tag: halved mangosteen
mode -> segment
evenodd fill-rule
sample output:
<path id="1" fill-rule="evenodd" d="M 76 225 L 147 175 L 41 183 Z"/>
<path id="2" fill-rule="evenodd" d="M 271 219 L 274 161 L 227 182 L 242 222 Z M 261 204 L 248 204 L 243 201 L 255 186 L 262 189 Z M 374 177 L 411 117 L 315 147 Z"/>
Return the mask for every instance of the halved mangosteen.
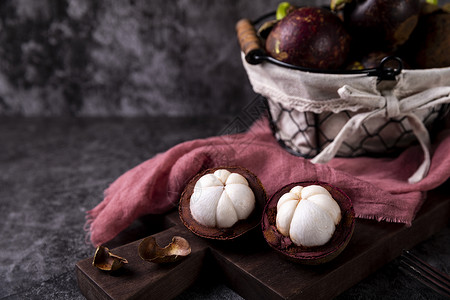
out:
<path id="1" fill-rule="evenodd" d="M 260 181 L 255 174 L 245 168 L 237 166 L 228 166 L 208 169 L 196 175 L 187 185 L 182 194 L 179 205 L 179 215 L 183 223 L 190 231 L 199 236 L 206 238 L 217 240 L 228 240 L 236 238 L 253 229 L 260 224 L 262 213 L 267 200 L 265 191 Z M 217 208 L 218 204 L 222 207 L 219 209 L 225 213 L 220 217 L 216 218 L 216 211 L 212 210 L 215 218 L 211 217 L 207 210 L 211 208 Z M 249 204 L 244 204 L 239 208 L 239 198 L 247 198 Z M 201 199 L 202 192 L 209 193 L 206 197 Z M 210 188 L 208 192 L 203 188 Z M 229 206 L 233 204 L 233 209 Z M 253 204 L 250 203 L 253 198 Z"/>
<path id="2" fill-rule="evenodd" d="M 264 237 L 271 248 L 272 248 L 289 260 L 303 264 L 316 265 L 328 262 L 335 258 L 344 250 L 351 238 L 354 230 L 355 222 L 355 214 L 351 199 L 340 189 L 324 182 L 314 181 L 292 183 L 285 186 L 276 192 L 267 203 L 264 210 L 261 224 Z M 329 238 L 315 236 L 314 229 L 308 229 L 304 231 L 303 235 L 314 235 L 308 237 L 310 245 L 302 245 L 302 239 L 297 237 L 292 238 L 285 231 L 291 232 L 289 228 L 283 228 L 283 224 L 277 224 L 277 206 L 280 199 L 285 200 L 289 200 L 289 192 L 298 193 L 302 186 L 303 189 L 312 186 L 320 186 L 316 189 L 324 188 L 338 205 L 340 209 L 340 216 L 336 215 L 330 218 L 339 221 L 335 226 L 331 223 L 324 222 L 318 226 L 323 226 L 315 232 L 319 232 L 325 227 L 334 226 L 334 230 Z M 305 209 L 302 216 L 307 216 L 315 210 L 314 205 L 308 205 L 311 207 Z M 295 210 L 297 205 L 303 201 L 302 197 L 298 194 L 299 196 L 298 204 L 293 203 L 291 207 Z M 305 223 L 315 223 L 311 219 Z M 306 220 L 301 220 L 296 224 L 304 222 Z M 320 241 L 326 241 L 322 245 Z M 296 226 L 293 222 L 289 224 Z M 301 217 L 300 213 L 297 217 Z M 305 229 L 297 229 L 300 231 Z M 283 235 L 280 231 L 284 231 Z"/>

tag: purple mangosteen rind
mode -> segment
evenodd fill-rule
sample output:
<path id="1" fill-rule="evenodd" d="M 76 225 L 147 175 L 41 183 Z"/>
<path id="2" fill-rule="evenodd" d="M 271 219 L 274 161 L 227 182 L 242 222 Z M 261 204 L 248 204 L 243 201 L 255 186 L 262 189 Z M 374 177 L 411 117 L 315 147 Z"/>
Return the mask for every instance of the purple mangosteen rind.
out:
<path id="1" fill-rule="evenodd" d="M 388 50 L 394 50 L 406 42 L 417 24 L 421 6 L 421 0 L 393 0 L 389 1 L 371 0 L 365 1 L 353 1 L 349 5 L 345 5 L 344 14 L 344 23 L 360 46 L 373 50 L 374 48 Z"/>
<path id="2" fill-rule="evenodd" d="M 179 212 L 179 216 L 184 225 L 194 234 L 201 237 L 216 240 L 230 240 L 241 236 L 260 225 L 261 217 L 267 199 L 265 190 L 259 178 L 253 173 L 247 169 L 239 166 L 223 166 L 221 167 L 209 168 L 199 173 L 192 178 L 186 186 L 181 196 L 178 208 Z M 255 208 L 247 219 L 238 221 L 232 226 L 228 228 L 208 227 L 197 222 L 192 216 L 190 208 L 190 199 L 193 193 L 195 184 L 202 176 L 213 173 L 220 169 L 224 169 L 233 173 L 237 173 L 243 176 L 247 181 L 255 196 Z"/>
<path id="3" fill-rule="evenodd" d="M 355 214 L 351 199 L 340 189 L 327 183 L 319 181 L 307 181 L 303 182 L 297 182 L 286 185 L 273 194 L 267 203 L 264 209 L 261 222 L 263 236 L 270 247 L 291 261 L 303 264 L 314 265 L 322 264 L 330 261 L 337 257 L 345 248 L 348 244 L 353 234 L 355 223 Z M 282 235 L 276 228 L 276 208 L 278 201 L 283 194 L 287 193 L 294 187 L 299 185 L 304 187 L 311 185 L 320 185 L 329 191 L 333 198 L 340 206 L 342 217 L 331 239 L 324 245 L 312 247 L 298 246 L 293 243 L 290 238 Z"/>
<path id="4" fill-rule="evenodd" d="M 275 25 L 268 35 L 265 44 L 266 51 L 274 58 L 285 63 L 308 68 L 327 69 L 337 69 L 344 64 L 349 53 L 351 38 L 338 16 L 326 9 L 315 7 L 302 7 L 293 11 Z"/>

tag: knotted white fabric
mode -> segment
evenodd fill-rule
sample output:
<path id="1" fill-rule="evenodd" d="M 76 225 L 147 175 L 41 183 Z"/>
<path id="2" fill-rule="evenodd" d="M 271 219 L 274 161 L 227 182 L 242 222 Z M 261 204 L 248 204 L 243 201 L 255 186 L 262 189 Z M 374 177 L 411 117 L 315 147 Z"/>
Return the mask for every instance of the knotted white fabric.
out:
<path id="1" fill-rule="evenodd" d="M 419 181 L 425 177 L 429 169 L 431 160 L 430 153 L 430 138 L 427 130 L 422 121 L 414 113 L 414 111 L 450 102 L 450 87 L 440 87 L 432 88 L 420 93 L 398 100 L 393 93 L 393 90 L 383 90 L 379 96 L 356 90 L 349 85 L 345 85 L 338 90 L 339 95 L 344 99 L 351 102 L 364 102 L 367 107 L 374 110 L 354 115 L 343 127 L 333 141 L 315 157 L 311 161 L 315 163 L 323 163 L 327 162 L 335 156 L 343 141 L 349 136 L 354 133 L 354 129 L 359 128 L 363 122 L 369 119 L 381 116 L 385 116 L 390 118 L 406 116 L 414 133 L 418 140 L 424 152 L 424 160 L 419 169 L 408 179 L 411 184 Z"/>
<path id="2" fill-rule="evenodd" d="M 424 124 L 423 111 L 450 102 L 450 68 L 446 68 L 422 70 L 403 70 L 391 84 L 386 86 L 377 82 L 377 77 L 370 77 L 365 74 L 357 74 L 345 75 L 312 73 L 280 67 L 269 63 L 264 63 L 257 65 L 248 65 L 243 56 L 243 63 L 254 91 L 269 99 L 269 103 L 279 103 L 288 109 L 319 114 L 327 112 L 338 113 L 347 111 L 356 112 L 342 127 L 326 147 L 311 160 L 315 163 L 326 163 L 337 154 L 344 141 L 356 133 L 364 122 L 381 118 L 388 119 L 406 117 L 413 133 L 419 142 L 424 153 L 424 160 L 418 169 L 409 179 L 410 184 L 417 182 L 425 177 L 429 169 L 431 160 L 430 153 L 430 137 L 427 129 Z"/>

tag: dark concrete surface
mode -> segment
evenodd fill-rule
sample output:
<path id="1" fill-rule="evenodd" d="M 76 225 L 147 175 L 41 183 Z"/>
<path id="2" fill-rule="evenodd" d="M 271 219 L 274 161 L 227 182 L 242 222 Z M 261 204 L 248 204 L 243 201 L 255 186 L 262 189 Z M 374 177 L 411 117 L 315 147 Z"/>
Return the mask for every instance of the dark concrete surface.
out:
<path id="1" fill-rule="evenodd" d="M 208 116 L 209 117 L 185 118 L 150 117 L 125 119 L 119 118 L 0 118 L 0 299 L 84 299 L 78 289 L 75 274 L 75 263 L 94 254 L 94 248 L 85 241 L 86 234 L 83 228 L 86 212 L 101 201 L 103 190 L 124 172 L 159 152 L 184 141 L 223 133 L 233 119 L 228 117 Z M 439 295 L 400 270 L 398 258 L 339 296 L 338 299 L 444 299 Z M 442 271 L 450 274 L 450 226 L 445 228 L 431 238 L 413 248 L 412 252 Z M 238 295 L 224 285 L 219 278 L 203 279 L 179 296 L 178 299 L 241 299 Z M 136 222 L 108 245 L 114 247 L 151 234 L 150 224 L 157 221 L 144 218 Z"/>

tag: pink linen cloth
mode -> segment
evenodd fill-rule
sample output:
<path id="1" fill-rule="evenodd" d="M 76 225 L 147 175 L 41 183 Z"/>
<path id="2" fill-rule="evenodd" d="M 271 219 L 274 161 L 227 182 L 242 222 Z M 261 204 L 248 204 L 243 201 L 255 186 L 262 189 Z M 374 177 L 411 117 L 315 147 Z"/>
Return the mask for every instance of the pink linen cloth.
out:
<path id="1" fill-rule="evenodd" d="M 87 212 L 87 222 L 89 229 L 91 243 L 95 246 L 100 245 L 112 239 L 139 217 L 148 214 L 163 214 L 176 207 L 183 189 L 192 177 L 204 169 L 222 166 L 243 166 L 258 176 L 264 187 L 268 197 L 285 185 L 294 182 L 317 180 L 329 183 L 340 188 L 352 199 L 357 217 L 362 218 L 410 224 L 423 203 L 425 192 L 437 187 L 446 181 L 450 175 L 450 129 L 442 130 L 433 145 L 433 156 L 430 170 L 426 178 L 416 184 L 409 184 L 407 180 L 420 164 L 423 156 L 420 146 L 410 147 L 394 158 L 371 158 L 367 157 L 349 158 L 335 158 L 326 164 L 313 164 L 307 159 L 290 154 L 278 144 L 272 134 L 267 119 L 262 119 L 255 122 L 251 128 L 245 133 L 199 139 L 182 143 L 144 162 L 123 174 L 105 190 L 105 199 L 93 209 Z"/>

